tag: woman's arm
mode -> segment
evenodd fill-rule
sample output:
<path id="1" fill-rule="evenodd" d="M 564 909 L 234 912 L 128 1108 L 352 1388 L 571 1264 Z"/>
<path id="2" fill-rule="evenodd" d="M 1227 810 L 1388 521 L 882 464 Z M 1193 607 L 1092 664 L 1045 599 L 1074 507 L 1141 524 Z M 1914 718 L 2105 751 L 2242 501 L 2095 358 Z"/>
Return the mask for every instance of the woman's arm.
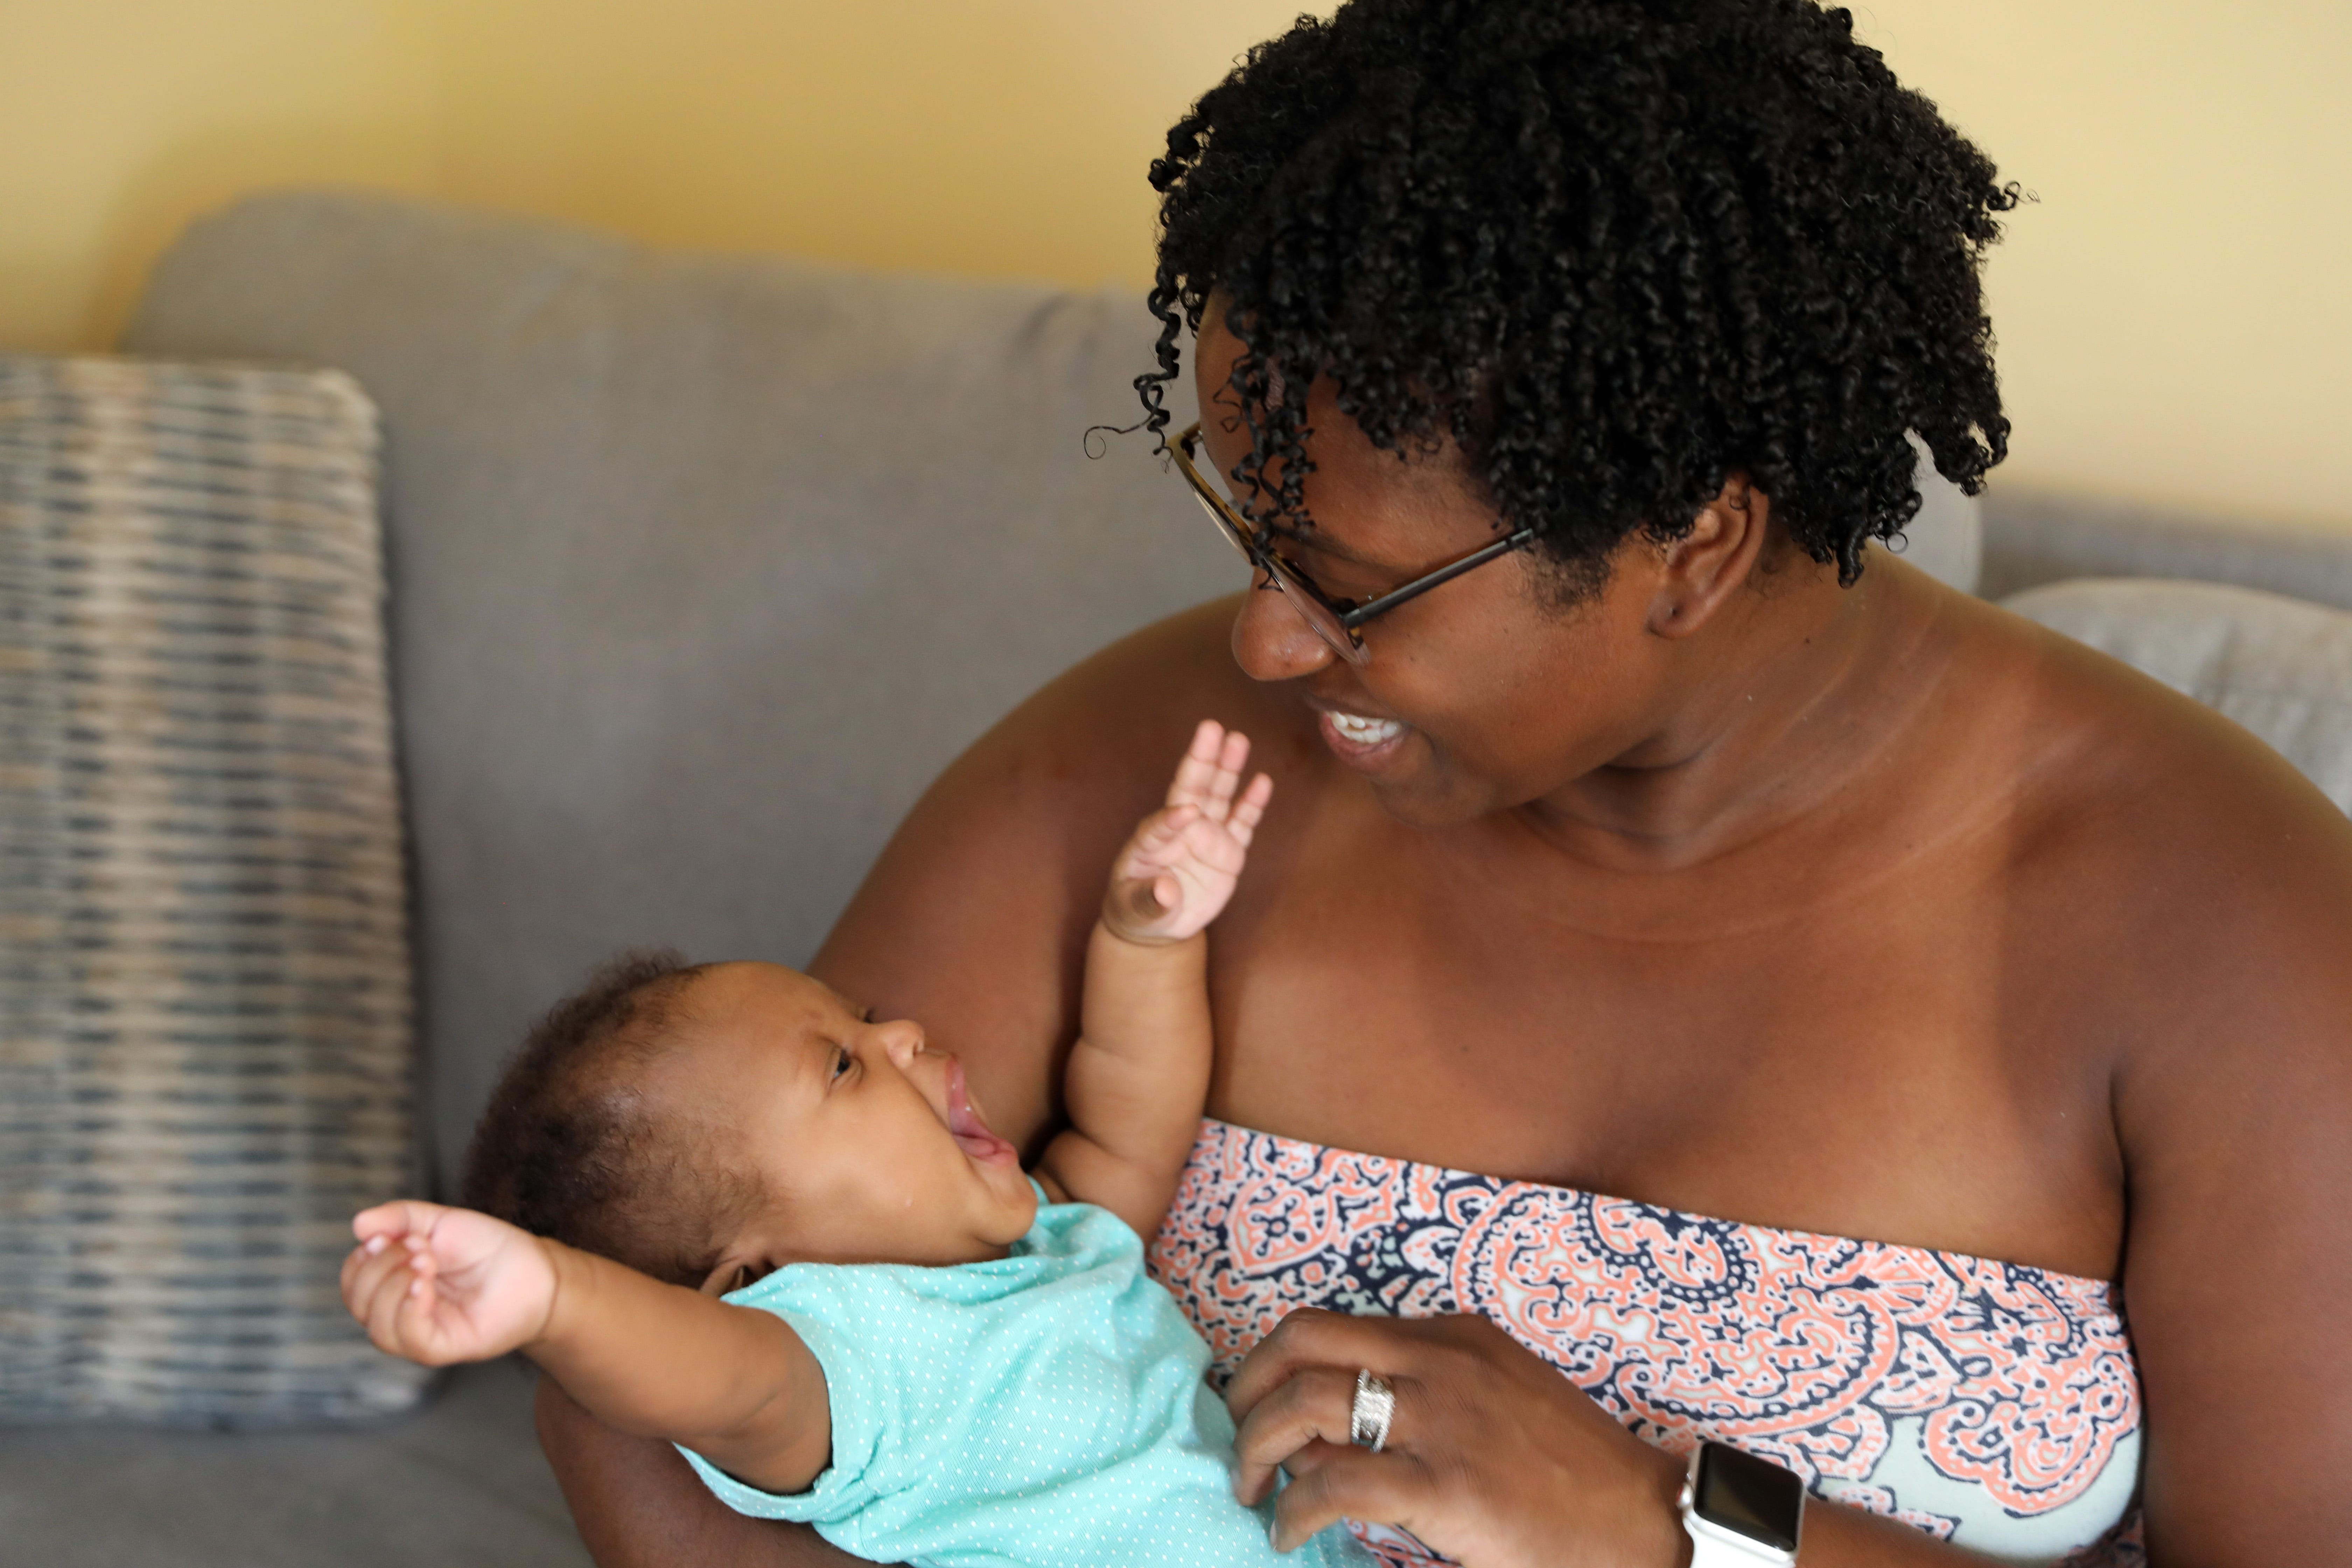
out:
<path id="1" fill-rule="evenodd" d="M 2117 952 L 2134 1013 L 2108 1019 L 2126 1047 L 2114 1074 L 2113 1111 L 2129 1196 L 2122 1271 L 2123 1296 L 2145 1392 L 2148 1426 L 2143 1474 L 2147 1537 L 2155 1564 L 2263 1564 L 2352 1559 L 2352 1213 L 2345 1195 L 2352 1163 L 2352 823 L 2267 754 L 2275 787 L 2200 798 L 2177 772 L 2150 794 L 2183 795 L 2202 810 L 2153 825 L 2138 845 L 2128 942 Z"/>
<path id="2" fill-rule="evenodd" d="M 583 1541 L 600 1568 L 844 1568 L 864 1563 L 831 1545 L 808 1527 L 760 1520 L 736 1512 L 715 1497 L 670 1443 L 621 1434 L 590 1415 L 551 1376 L 539 1379 L 535 1413 L 539 1439 L 563 1491 Z"/>

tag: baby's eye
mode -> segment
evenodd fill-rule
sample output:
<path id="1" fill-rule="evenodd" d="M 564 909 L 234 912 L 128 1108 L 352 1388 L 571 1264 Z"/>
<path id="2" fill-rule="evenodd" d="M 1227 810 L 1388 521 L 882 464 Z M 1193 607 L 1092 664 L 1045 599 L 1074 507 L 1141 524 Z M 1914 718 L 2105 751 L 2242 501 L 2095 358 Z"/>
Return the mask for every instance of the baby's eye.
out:
<path id="1" fill-rule="evenodd" d="M 830 1080 L 837 1080 L 845 1076 L 854 1064 L 854 1060 L 845 1047 L 836 1045 L 834 1048 L 834 1057 Z"/>

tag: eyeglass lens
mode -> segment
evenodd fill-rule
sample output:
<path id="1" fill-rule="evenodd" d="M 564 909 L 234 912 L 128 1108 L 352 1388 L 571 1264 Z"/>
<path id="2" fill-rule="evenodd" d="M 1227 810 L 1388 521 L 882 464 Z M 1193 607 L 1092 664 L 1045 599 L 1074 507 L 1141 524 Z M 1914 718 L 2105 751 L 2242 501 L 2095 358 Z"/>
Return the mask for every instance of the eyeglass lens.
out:
<path id="1" fill-rule="evenodd" d="M 1222 509 L 1196 490 L 1196 497 L 1229 543 L 1257 569 L 1263 571 L 1288 605 L 1331 650 L 1350 663 L 1361 664 L 1367 660 L 1366 649 L 1345 629 L 1330 608 L 1276 556 L 1255 547 Z"/>

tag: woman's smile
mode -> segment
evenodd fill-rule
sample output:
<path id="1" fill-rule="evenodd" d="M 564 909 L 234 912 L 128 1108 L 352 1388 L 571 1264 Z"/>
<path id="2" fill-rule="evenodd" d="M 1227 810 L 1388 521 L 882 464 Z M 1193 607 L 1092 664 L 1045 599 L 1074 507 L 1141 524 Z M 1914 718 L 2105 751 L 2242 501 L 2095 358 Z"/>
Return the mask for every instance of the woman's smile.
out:
<path id="1" fill-rule="evenodd" d="M 1400 721 L 1329 709 L 1318 709 L 1318 731 L 1326 743 L 1341 761 L 1360 769 L 1371 769 L 1395 753 L 1410 732 L 1410 727 Z"/>

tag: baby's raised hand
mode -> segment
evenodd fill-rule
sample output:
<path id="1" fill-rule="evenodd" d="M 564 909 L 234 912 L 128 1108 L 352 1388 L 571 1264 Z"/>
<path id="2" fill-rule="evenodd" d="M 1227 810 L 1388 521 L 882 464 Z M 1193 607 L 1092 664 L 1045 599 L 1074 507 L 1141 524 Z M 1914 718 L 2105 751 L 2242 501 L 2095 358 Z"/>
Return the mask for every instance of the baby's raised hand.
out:
<path id="1" fill-rule="evenodd" d="M 343 1301 L 379 1349 L 430 1366 L 488 1359 L 518 1348 L 541 1336 L 552 1308 L 556 1285 L 553 1260 L 536 1237 L 480 1213 L 406 1199 L 373 1207 L 354 1216 L 353 1230 L 359 1241 L 342 1267 Z"/>
<path id="2" fill-rule="evenodd" d="M 1116 858 L 1103 912 L 1104 923 L 1113 934 L 1129 941 L 1156 944 L 1183 941 L 1205 928 L 1230 900 L 1253 836 L 1273 791 L 1272 779 L 1262 772 L 1236 795 L 1250 749 L 1246 735 L 1227 731 L 1214 721 L 1202 721 L 1179 766 L 1163 808 L 1144 820 Z"/>

